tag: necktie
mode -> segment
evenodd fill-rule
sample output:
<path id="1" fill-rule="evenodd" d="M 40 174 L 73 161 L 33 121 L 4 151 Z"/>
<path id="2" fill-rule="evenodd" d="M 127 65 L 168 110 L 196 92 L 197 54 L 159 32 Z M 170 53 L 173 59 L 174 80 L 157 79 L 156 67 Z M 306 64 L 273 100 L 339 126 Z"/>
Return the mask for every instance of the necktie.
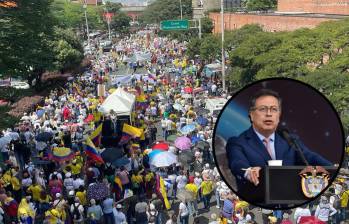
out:
<path id="1" fill-rule="evenodd" d="M 265 138 L 263 141 L 268 152 L 271 158 L 274 159 L 273 156 L 273 155 L 270 143 L 270 139 L 269 138 Z"/>

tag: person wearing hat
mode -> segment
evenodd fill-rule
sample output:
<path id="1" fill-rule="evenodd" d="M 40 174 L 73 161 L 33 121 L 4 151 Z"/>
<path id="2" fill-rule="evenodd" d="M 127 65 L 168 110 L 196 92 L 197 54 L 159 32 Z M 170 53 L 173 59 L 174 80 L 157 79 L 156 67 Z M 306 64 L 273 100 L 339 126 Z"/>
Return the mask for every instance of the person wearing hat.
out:
<path id="1" fill-rule="evenodd" d="M 70 207 L 70 211 L 72 215 L 73 221 L 74 224 L 83 224 L 84 222 L 84 207 L 82 206 L 78 197 L 75 197 L 74 202 Z"/>
<path id="2" fill-rule="evenodd" d="M 96 203 L 95 199 L 91 199 L 90 202 L 90 207 L 88 207 L 87 212 L 87 217 L 91 224 L 100 224 L 102 221 L 103 213 L 102 209 L 100 205 L 96 205 Z"/>
<path id="3" fill-rule="evenodd" d="M 117 204 L 113 209 L 113 214 L 115 219 L 115 223 L 117 224 L 121 223 L 119 224 L 125 224 L 127 223 L 125 214 L 122 211 L 123 206 L 121 204 Z"/>

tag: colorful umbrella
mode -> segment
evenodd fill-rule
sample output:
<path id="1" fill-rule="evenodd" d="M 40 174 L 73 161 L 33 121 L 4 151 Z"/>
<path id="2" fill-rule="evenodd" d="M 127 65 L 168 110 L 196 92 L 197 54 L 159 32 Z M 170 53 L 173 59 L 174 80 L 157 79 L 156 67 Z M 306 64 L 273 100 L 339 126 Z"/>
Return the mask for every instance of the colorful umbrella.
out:
<path id="1" fill-rule="evenodd" d="M 45 112 L 45 110 L 43 109 L 39 109 L 41 110 L 37 110 L 36 113 L 38 117 L 39 118 L 43 116 Z"/>
<path id="2" fill-rule="evenodd" d="M 89 184 L 87 191 L 87 196 L 88 200 L 94 199 L 97 200 L 103 200 L 104 198 L 109 196 L 109 191 L 108 186 L 104 183 L 94 183 L 90 185 Z"/>
<path id="3" fill-rule="evenodd" d="M 111 148 L 106 148 L 101 154 L 101 158 L 102 156 L 103 161 L 111 163 L 120 158 L 123 156 L 123 148 L 119 147 L 113 147 Z"/>
<path id="4" fill-rule="evenodd" d="M 201 116 L 197 118 L 196 121 L 200 126 L 207 126 L 208 122 L 207 118 L 201 117 Z"/>
<path id="5" fill-rule="evenodd" d="M 299 224 L 324 224 L 327 223 L 320 220 L 314 216 L 304 216 L 300 218 Z"/>
<path id="6" fill-rule="evenodd" d="M 167 151 L 169 148 L 169 144 L 165 142 L 157 142 L 157 143 L 153 145 L 152 150 L 162 150 Z"/>
<path id="7" fill-rule="evenodd" d="M 180 162 L 181 162 L 183 166 L 187 166 L 195 161 L 195 158 L 193 152 L 191 150 L 187 150 L 185 151 L 181 151 L 178 156 L 179 163 Z"/>
<path id="8" fill-rule="evenodd" d="M 52 138 L 53 134 L 49 132 L 42 132 L 44 133 L 39 133 L 36 137 L 35 139 L 38 141 L 40 141 L 44 142 L 48 141 Z"/>
<path id="9" fill-rule="evenodd" d="M 176 139 L 174 143 L 177 148 L 181 150 L 187 150 L 191 148 L 192 144 L 191 145 L 191 141 L 188 137 L 184 136 L 181 136 Z"/>
<path id="10" fill-rule="evenodd" d="M 196 144 L 197 142 L 201 141 L 201 137 L 200 139 L 199 137 L 195 135 L 191 137 L 191 140 L 192 144 Z"/>
<path id="11" fill-rule="evenodd" d="M 169 135 L 166 140 L 170 142 L 175 142 L 175 140 L 176 140 L 178 136 L 176 135 Z"/>
<path id="12" fill-rule="evenodd" d="M 160 150 L 152 150 L 152 151 L 148 153 L 149 159 L 160 153 L 161 153 L 166 151 Z"/>
<path id="13" fill-rule="evenodd" d="M 166 151 L 165 151 L 158 153 L 151 157 L 149 162 L 152 166 L 159 167 L 167 167 L 173 164 L 177 163 L 177 157 L 174 153 Z"/>
<path id="14" fill-rule="evenodd" d="M 210 144 L 208 142 L 200 140 L 201 141 L 198 141 L 195 145 L 196 148 L 203 150 L 209 149 L 210 148 Z"/>
<path id="15" fill-rule="evenodd" d="M 181 128 L 180 131 L 182 134 L 188 134 L 194 131 L 196 127 L 195 124 L 190 124 L 188 125 L 187 125 Z"/>
<path id="16" fill-rule="evenodd" d="M 127 164 L 131 162 L 130 161 L 129 159 L 125 157 L 122 157 L 112 162 L 112 165 L 116 167 L 119 167 L 127 165 Z"/>
<path id="17" fill-rule="evenodd" d="M 75 153 L 70 148 L 62 147 L 54 147 L 51 152 L 49 152 L 48 156 L 50 160 L 53 160 L 60 163 L 70 160 L 75 156 Z"/>

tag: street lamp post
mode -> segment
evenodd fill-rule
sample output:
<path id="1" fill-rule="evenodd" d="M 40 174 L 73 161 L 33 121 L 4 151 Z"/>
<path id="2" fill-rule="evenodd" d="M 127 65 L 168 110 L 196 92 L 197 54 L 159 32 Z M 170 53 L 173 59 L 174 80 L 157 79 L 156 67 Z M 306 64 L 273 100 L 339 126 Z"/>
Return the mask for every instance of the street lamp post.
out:
<path id="1" fill-rule="evenodd" d="M 183 17 L 182 4 L 182 0 L 180 0 L 180 15 L 182 17 L 180 17 L 182 21 Z"/>
<path id="2" fill-rule="evenodd" d="M 223 91 L 227 90 L 226 89 L 225 80 L 225 58 L 224 41 L 224 0 L 221 0 L 221 30 L 222 44 L 221 46 L 222 50 L 221 54 L 222 52 L 222 79 Z"/>
<path id="3" fill-rule="evenodd" d="M 106 17 L 108 28 L 108 35 L 110 41 L 111 39 L 111 34 L 110 25 L 111 15 L 109 15 L 109 12 L 105 2 L 102 3 L 105 5 Z"/>
<path id="4" fill-rule="evenodd" d="M 83 8 L 86 10 L 84 11 L 86 26 L 87 38 L 87 42 L 89 48 L 90 46 L 90 42 L 89 29 L 87 15 L 87 4 L 86 0 L 84 2 Z"/>

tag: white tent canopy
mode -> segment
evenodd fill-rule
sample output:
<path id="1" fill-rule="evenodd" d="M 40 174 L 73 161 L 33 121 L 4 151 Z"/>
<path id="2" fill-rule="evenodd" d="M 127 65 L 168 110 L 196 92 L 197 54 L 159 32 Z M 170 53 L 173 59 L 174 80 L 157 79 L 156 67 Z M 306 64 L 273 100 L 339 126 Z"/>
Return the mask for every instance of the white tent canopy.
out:
<path id="1" fill-rule="evenodd" d="M 118 115 L 131 115 L 131 113 L 135 103 L 135 95 L 129 93 L 125 91 L 120 88 L 118 88 L 118 89 L 108 96 L 101 106 L 99 110 L 101 112 L 104 114 L 108 114 L 112 110 Z"/>

